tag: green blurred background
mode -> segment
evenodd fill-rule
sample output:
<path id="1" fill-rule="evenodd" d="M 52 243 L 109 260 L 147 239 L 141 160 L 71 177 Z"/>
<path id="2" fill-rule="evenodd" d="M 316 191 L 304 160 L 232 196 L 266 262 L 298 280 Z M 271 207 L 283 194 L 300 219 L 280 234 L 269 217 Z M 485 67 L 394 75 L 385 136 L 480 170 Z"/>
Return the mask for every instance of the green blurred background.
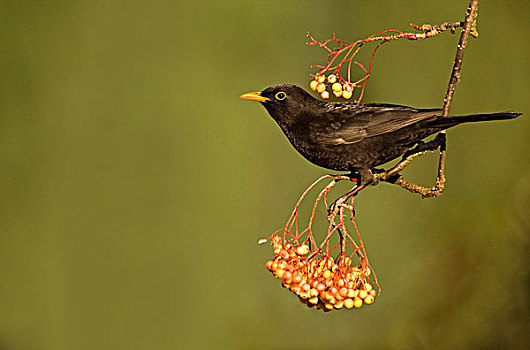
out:
<path id="1" fill-rule="evenodd" d="M 306 162 L 293 149 L 260 105 L 238 99 L 239 94 L 286 82 L 307 86 L 311 65 L 325 61 L 325 51 L 305 45 L 307 30 L 320 39 L 333 33 L 352 41 L 385 29 L 406 29 L 409 22 L 434 24 L 462 19 L 468 0 L 434 1 L 192 1 L 19 1 L 1 1 L 0 5 L 0 349 L 411 349 L 528 348 L 529 296 L 530 115 L 528 49 L 530 3 L 525 0 L 483 2 L 479 12 L 479 39 L 469 43 L 452 110 L 452 114 L 514 110 L 527 114 L 518 120 L 462 126 L 448 132 L 447 192 L 441 198 L 425 200 L 386 183 L 365 191 L 356 202 L 359 226 L 383 290 L 374 304 L 359 310 L 322 313 L 304 307 L 263 268 L 272 250 L 255 242 L 283 225 L 301 191 L 326 170 Z M 435 39 L 419 42 L 401 41 L 387 44 L 378 52 L 364 101 L 406 104 L 418 107 L 440 107 L 446 87 L 458 37 L 445 33 Z M 435 155 L 417 161 L 406 173 L 410 180 L 433 184 L 436 162 Z"/>

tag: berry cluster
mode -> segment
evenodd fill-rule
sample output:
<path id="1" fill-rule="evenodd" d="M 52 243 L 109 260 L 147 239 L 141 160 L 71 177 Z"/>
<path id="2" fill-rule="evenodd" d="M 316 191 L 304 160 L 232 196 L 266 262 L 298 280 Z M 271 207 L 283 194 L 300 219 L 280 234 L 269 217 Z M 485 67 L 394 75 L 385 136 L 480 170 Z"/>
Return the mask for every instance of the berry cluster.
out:
<path id="1" fill-rule="evenodd" d="M 353 95 L 353 86 L 349 83 L 346 82 L 342 83 L 338 82 L 337 75 L 332 74 L 327 77 L 323 75 L 316 75 L 310 83 L 310 87 L 313 91 L 317 91 L 323 99 L 327 99 L 330 97 L 330 93 L 327 91 L 327 87 L 331 85 L 331 90 L 333 94 L 337 97 L 341 97 L 341 96 L 345 99 L 350 99 Z M 325 84 L 327 79 L 328 85 Z"/>
<path id="2" fill-rule="evenodd" d="M 290 243 L 286 242 L 279 236 L 273 236 L 272 241 L 274 252 L 274 257 L 266 263 L 266 267 L 276 277 L 282 280 L 282 286 L 289 289 L 299 297 L 300 301 L 308 306 L 325 311 L 344 308 L 360 308 L 363 304 L 372 304 L 377 293 L 369 282 L 371 270 L 367 265 L 360 263 L 356 266 L 352 267 L 351 259 L 347 257 L 339 258 L 337 263 L 328 255 L 311 254 L 307 256 L 310 251 L 309 245 L 294 242 Z"/>

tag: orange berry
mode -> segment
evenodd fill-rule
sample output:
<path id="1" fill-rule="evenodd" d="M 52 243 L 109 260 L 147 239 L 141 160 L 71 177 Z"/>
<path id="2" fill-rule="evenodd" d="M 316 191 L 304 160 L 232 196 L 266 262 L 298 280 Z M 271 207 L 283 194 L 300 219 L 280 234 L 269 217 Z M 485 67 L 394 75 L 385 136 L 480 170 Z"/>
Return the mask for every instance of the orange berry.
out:
<path id="1" fill-rule="evenodd" d="M 326 85 L 322 83 L 320 83 L 316 86 L 316 91 L 319 93 L 323 93 L 321 92 L 325 91 L 326 87 Z"/>
<path id="2" fill-rule="evenodd" d="M 332 74 L 333 75 L 329 75 L 327 79 L 328 79 L 328 82 L 333 84 L 334 83 L 336 82 L 337 78 L 336 76 Z"/>
<path id="3" fill-rule="evenodd" d="M 349 83 L 345 83 L 347 84 L 344 84 L 343 89 L 345 91 L 349 91 L 350 93 L 353 89 L 352 87 Z"/>
<path id="4" fill-rule="evenodd" d="M 349 309 L 353 308 L 354 304 L 354 301 L 351 299 L 349 298 L 344 300 L 344 306 L 348 309 Z"/>
<path id="5" fill-rule="evenodd" d="M 362 306 L 363 302 L 363 300 L 359 298 L 355 298 L 353 302 L 355 308 L 360 308 Z"/>
<path id="6" fill-rule="evenodd" d="M 335 303 L 334 306 L 337 309 L 339 309 L 343 307 L 344 306 L 344 302 L 343 301 L 339 301 Z"/>
<path id="7" fill-rule="evenodd" d="M 293 276 L 291 272 L 289 271 L 285 271 L 285 273 L 283 275 L 283 279 L 288 283 L 290 283 L 292 279 Z"/>
<path id="8" fill-rule="evenodd" d="M 295 274 L 294 272 L 292 279 L 294 283 L 299 283 L 301 282 L 303 277 L 301 273 L 296 272 Z"/>
<path id="9" fill-rule="evenodd" d="M 313 304 L 317 304 L 319 300 L 318 297 L 315 297 L 317 296 L 311 298 L 310 297 L 309 302 Z"/>
<path id="10" fill-rule="evenodd" d="M 269 261 L 271 260 L 267 261 L 266 266 L 266 267 L 269 271 L 273 271 L 272 270 L 273 261 Z"/>
<path id="11" fill-rule="evenodd" d="M 372 304 L 374 301 L 375 300 L 373 296 L 369 295 L 364 299 L 364 302 L 367 304 Z"/>
<path id="12" fill-rule="evenodd" d="M 313 79 L 310 83 L 310 86 L 311 90 L 315 91 L 318 84 L 318 81 L 314 80 Z"/>
<path id="13" fill-rule="evenodd" d="M 326 309 L 330 310 L 333 309 L 333 305 L 330 303 L 325 303 L 325 305 L 324 305 Z"/>
<path id="14" fill-rule="evenodd" d="M 316 290 L 320 293 L 321 293 L 325 290 L 326 286 L 322 283 L 320 283 L 316 286 Z"/>
<path id="15" fill-rule="evenodd" d="M 315 289 L 314 288 L 309 291 L 309 292 L 312 297 L 318 296 L 319 294 L 319 292 Z"/>
<path id="16" fill-rule="evenodd" d="M 339 291 L 339 295 L 343 297 L 346 297 L 348 294 L 348 289 L 343 287 L 343 289 L 342 287 Z"/>
<path id="17" fill-rule="evenodd" d="M 373 296 L 374 297 L 375 297 L 377 293 L 376 293 L 375 289 L 372 289 L 369 293 L 369 295 Z"/>
<path id="18" fill-rule="evenodd" d="M 302 285 L 302 289 L 306 292 L 308 292 L 311 288 L 311 286 L 307 283 L 305 283 Z"/>

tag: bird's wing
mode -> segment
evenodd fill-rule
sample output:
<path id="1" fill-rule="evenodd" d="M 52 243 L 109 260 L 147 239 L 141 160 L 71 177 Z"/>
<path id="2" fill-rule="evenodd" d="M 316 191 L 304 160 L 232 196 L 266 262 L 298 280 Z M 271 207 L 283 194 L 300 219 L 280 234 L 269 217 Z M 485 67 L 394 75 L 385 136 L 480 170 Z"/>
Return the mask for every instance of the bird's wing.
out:
<path id="1" fill-rule="evenodd" d="M 325 145 L 336 145 L 357 143 L 366 138 L 392 132 L 405 127 L 440 114 L 440 110 L 436 109 L 420 110 L 409 107 L 393 105 L 379 104 L 354 105 L 348 104 L 337 104 L 331 109 L 313 121 L 310 125 L 310 134 L 313 141 Z"/>

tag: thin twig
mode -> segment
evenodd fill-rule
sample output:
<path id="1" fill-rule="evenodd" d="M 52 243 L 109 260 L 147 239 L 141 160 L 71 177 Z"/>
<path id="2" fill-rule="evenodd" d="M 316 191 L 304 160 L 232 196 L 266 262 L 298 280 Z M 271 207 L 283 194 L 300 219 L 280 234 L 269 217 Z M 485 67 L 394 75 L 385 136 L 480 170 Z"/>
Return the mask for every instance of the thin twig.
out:
<path id="1" fill-rule="evenodd" d="M 448 116 L 453 98 L 456 85 L 461 80 L 461 70 L 464 53 L 466 48 L 469 36 L 478 37 L 478 33 L 476 29 L 476 21 L 478 10 L 479 0 L 471 0 L 467 9 L 462 31 L 457 48 L 456 56 L 453 67 L 443 105 L 442 117 Z M 428 188 L 405 181 L 402 176 L 398 175 L 397 172 L 403 170 L 410 162 L 416 156 L 409 160 L 405 159 L 385 174 L 379 177 L 385 181 L 391 178 L 394 180 L 389 182 L 394 183 L 414 193 L 419 193 L 424 197 L 436 197 L 442 195 L 445 187 L 445 175 L 444 175 L 446 155 L 446 147 L 445 142 L 440 147 L 440 154 L 436 182 L 432 188 Z M 446 134 L 445 129 L 439 134 Z"/>

